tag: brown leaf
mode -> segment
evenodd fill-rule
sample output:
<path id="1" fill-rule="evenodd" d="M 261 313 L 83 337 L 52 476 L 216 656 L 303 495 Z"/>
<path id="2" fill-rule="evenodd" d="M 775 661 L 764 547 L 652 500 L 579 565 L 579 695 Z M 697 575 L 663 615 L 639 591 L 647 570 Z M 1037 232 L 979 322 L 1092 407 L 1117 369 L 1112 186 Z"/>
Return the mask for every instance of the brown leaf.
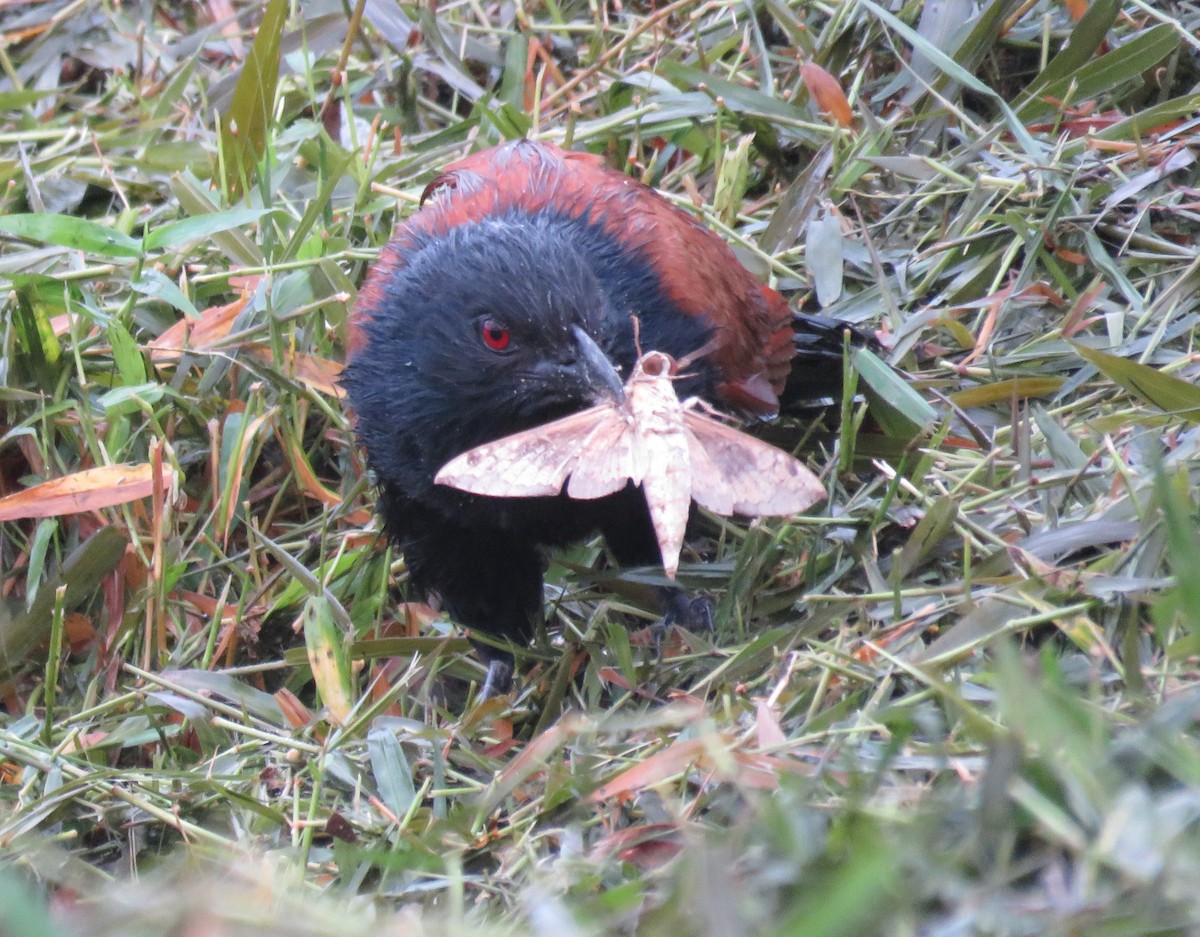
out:
<path id="1" fill-rule="evenodd" d="M 311 497 L 331 507 L 341 506 L 342 501 L 341 497 L 331 491 L 320 482 L 312 468 L 303 449 L 295 439 L 284 439 L 276 434 L 290 458 L 295 475 L 302 491 Z"/>
<path id="2" fill-rule="evenodd" d="M 679 853 L 684 846 L 682 831 L 677 823 L 669 822 L 642 824 L 612 831 L 603 836 L 594 846 L 594 854 L 603 857 L 617 855 L 622 861 L 631 863 L 642 869 L 657 869 Z"/>
<path id="3" fill-rule="evenodd" d="M 243 477 L 248 467 L 251 449 L 257 435 L 270 418 L 274 416 L 274 409 L 248 421 L 240 431 L 240 436 L 235 444 L 236 448 L 229 461 L 229 470 L 226 482 L 227 490 L 235 493 L 240 490 Z M 227 541 L 234 517 L 240 505 L 237 497 L 232 496 L 227 499 L 223 516 L 217 517 L 217 531 L 219 539 L 223 544 Z"/>
<path id="4" fill-rule="evenodd" d="M 511 759 L 497 775 L 480 800 L 480 810 L 485 813 L 509 796 L 527 779 L 543 770 L 549 758 L 572 738 L 589 725 L 588 720 L 576 714 L 568 714 L 558 722 L 530 740 L 521 752 Z"/>
<path id="5" fill-rule="evenodd" d="M 1096 300 L 1107 289 L 1107 285 L 1098 277 L 1090 287 L 1081 293 L 1064 319 L 1061 328 L 1063 338 L 1071 338 L 1094 322 L 1100 321 L 1104 318 L 1100 315 L 1085 318 L 1086 313 L 1095 307 Z"/>
<path id="6" fill-rule="evenodd" d="M 250 299 L 251 293 L 245 292 L 240 298 L 226 305 L 203 310 L 198 318 L 182 318 L 147 345 L 151 350 L 151 359 L 155 364 L 178 360 L 185 351 L 208 349 L 220 342 L 229 332 L 236 318 L 242 311 Z"/>
<path id="7" fill-rule="evenodd" d="M 991 340 L 1001 308 L 1012 297 L 1013 289 L 1011 284 L 986 298 L 988 302 L 987 311 L 973 350 L 960 362 L 960 367 L 967 367 L 986 352 Z"/>
<path id="8" fill-rule="evenodd" d="M 153 491 L 153 471 L 150 464 L 106 466 L 88 469 L 42 483 L 0 499 L 0 522 L 28 518 L 45 518 L 90 511 L 125 503 L 150 496 Z M 162 476 L 164 487 L 173 477 L 173 469 L 164 465 Z"/>
<path id="9" fill-rule="evenodd" d="M 242 38 L 241 29 L 236 19 L 235 13 L 229 0 L 206 0 L 213 23 L 221 23 L 221 33 L 228 42 L 232 53 L 235 58 L 240 59 L 244 56 L 244 44 Z"/>
<path id="10" fill-rule="evenodd" d="M 98 730 L 87 733 L 82 733 L 72 736 L 62 748 L 63 754 L 72 754 L 84 751 L 99 745 L 108 739 L 110 732 Z"/>
<path id="11" fill-rule="evenodd" d="M 341 813 L 334 811 L 328 817 L 324 828 L 324 832 L 336 839 L 349 843 L 356 843 L 358 838 L 351 824 Z"/>
<path id="12" fill-rule="evenodd" d="M 639 792 L 680 774 L 699 758 L 705 749 L 706 740 L 701 738 L 681 740 L 637 763 L 594 791 L 588 798 L 594 803 L 622 795 Z"/>
<path id="13" fill-rule="evenodd" d="M 848 128 L 853 126 L 853 116 L 851 107 L 837 79 L 819 65 L 808 62 L 801 66 L 801 76 L 819 110 L 829 115 L 841 126 Z"/>
<path id="14" fill-rule="evenodd" d="M 617 686 L 640 697 L 659 703 L 664 703 L 663 699 L 644 689 L 629 682 L 614 667 L 601 667 L 597 673 L 599 679 Z M 664 657 L 673 656 L 671 648 L 664 648 Z M 652 637 L 647 641 L 647 646 L 653 642 Z M 650 629 L 643 629 L 648 633 Z"/>
<path id="15" fill-rule="evenodd" d="M 311 724 L 314 720 L 313 715 L 300 699 L 287 688 L 282 688 L 276 691 L 273 695 L 289 725 L 294 729 L 299 729 Z"/>
<path id="16" fill-rule="evenodd" d="M 65 614 L 63 623 L 66 638 L 72 654 L 78 655 L 91 647 L 96 637 L 95 627 L 90 617 L 80 612 L 72 611 Z"/>
<path id="17" fill-rule="evenodd" d="M 343 398 L 346 392 L 336 383 L 343 367 L 341 363 L 317 356 L 288 350 L 285 354 L 285 361 L 279 369 L 284 375 L 297 381 L 312 389 L 331 397 Z M 274 357 L 271 349 L 263 345 L 255 343 L 244 346 L 253 356 L 266 363 L 274 363 Z"/>
<path id="18" fill-rule="evenodd" d="M 1063 0 L 1063 4 L 1074 22 L 1079 22 L 1087 12 L 1089 4 L 1088 0 Z"/>
<path id="19" fill-rule="evenodd" d="M 760 700 L 756 707 L 756 734 L 758 746 L 762 748 L 769 748 L 780 747 L 786 744 L 787 740 L 772 706 L 764 700 Z"/>

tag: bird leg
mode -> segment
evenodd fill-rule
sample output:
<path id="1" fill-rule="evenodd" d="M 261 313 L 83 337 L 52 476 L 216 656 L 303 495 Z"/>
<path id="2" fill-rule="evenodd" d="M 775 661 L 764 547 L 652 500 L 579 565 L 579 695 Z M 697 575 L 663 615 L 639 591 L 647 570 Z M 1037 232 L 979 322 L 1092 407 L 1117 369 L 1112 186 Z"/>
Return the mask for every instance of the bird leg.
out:
<path id="1" fill-rule="evenodd" d="M 493 656 L 488 659 L 485 677 L 478 694 L 477 701 L 481 703 L 506 693 L 512 688 L 514 669 L 514 661 L 511 655 Z"/>
<path id="2" fill-rule="evenodd" d="M 500 646 L 493 640 L 473 640 L 475 650 L 488 668 L 480 692 L 480 701 L 506 692 L 512 688 L 515 664 L 513 653 L 504 645 L 525 646 L 533 635 L 534 623 L 541 615 L 543 598 L 542 558 L 535 545 L 496 528 L 456 528 L 441 518 L 420 516 L 413 510 L 404 519 L 407 542 L 403 544 L 412 579 L 420 589 L 439 598 L 451 620 L 477 634 L 500 640 Z"/>
<path id="3" fill-rule="evenodd" d="M 685 630 L 712 633 L 714 629 L 711 603 L 703 597 L 690 597 L 686 591 L 676 586 L 667 586 L 656 589 L 664 612 L 662 616 L 650 626 L 651 633 L 657 653 L 661 658 L 663 641 L 670 628 L 677 625 Z"/>

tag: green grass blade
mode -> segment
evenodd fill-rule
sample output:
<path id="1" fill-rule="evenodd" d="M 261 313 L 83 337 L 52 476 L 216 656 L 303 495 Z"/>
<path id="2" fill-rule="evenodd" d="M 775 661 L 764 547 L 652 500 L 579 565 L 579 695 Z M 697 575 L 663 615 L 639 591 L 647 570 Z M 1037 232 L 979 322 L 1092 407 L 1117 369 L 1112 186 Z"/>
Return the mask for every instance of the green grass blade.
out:
<path id="1" fill-rule="evenodd" d="M 226 180 L 233 198 L 241 195 L 244 186 L 254 178 L 258 165 L 266 150 L 268 129 L 274 117 L 280 62 L 281 35 L 288 10 L 287 0 L 269 0 L 258 28 L 257 34 L 244 62 L 228 110 L 220 119 L 221 148 L 224 155 Z"/>
<path id="2" fill-rule="evenodd" d="M 35 241 L 80 250 L 86 253 L 115 258 L 132 258 L 141 256 L 143 249 L 142 242 L 119 231 L 86 219 L 64 215 L 29 213 L 0 216 L 0 232 Z"/>
<path id="3" fill-rule="evenodd" d="M 1107 377 L 1139 398 L 1172 415 L 1194 423 L 1200 423 L 1200 387 L 1190 382 L 1171 376 L 1149 366 L 1077 343 L 1071 343 L 1079 355 L 1091 363 Z"/>

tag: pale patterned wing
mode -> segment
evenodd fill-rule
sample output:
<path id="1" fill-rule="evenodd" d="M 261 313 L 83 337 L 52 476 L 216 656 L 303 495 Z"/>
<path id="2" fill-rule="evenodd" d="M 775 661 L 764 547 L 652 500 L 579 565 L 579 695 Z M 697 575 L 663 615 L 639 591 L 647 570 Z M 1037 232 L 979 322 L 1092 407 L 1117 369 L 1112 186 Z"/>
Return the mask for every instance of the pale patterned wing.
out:
<path id="1" fill-rule="evenodd" d="M 438 471 L 434 482 L 472 493 L 497 497 L 527 497 L 559 494 L 568 477 L 584 461 L 593 457 L 589 451 L 596 438 L 605 436 L 615 424 L 616 431 L 623 431 L 623 424 L 614 404 L 605 404 L 476 447 L 455 457 Z"/>
<path id="2" fill-rule="evenodd" d="M 567 489 L 568 496 L 577 499 L 594 499 L 616 492 L 625 486 L 628 481 L 640 482 L 644 469 L 633 425 L 619 408 L 604 407 L 613 413 L 613 419 L 606 419 L 594 428 L 584 448 L 586 454 L 579 459 L 571 474 Z"/>
<path id="3" fill-rule="evenodd" d="M 707 509 L 722 516 L 730 516 L 736 514 L 734 490 L 725 480 L 725 475 L 693 428 L 689 426 L 687 431 L 691 469 L 692 474 L 690 496 Z"/>
<path id="4" fill-rule="evenodd" d="M 685 414 L 692 468 L 691 496 L 697 503 L 721 515 L 784 516 L 801 512 L 825 497 L 825 491 L 819 480 L 805 465 L 781 450 L 724 424 L 689 410 Z"/>

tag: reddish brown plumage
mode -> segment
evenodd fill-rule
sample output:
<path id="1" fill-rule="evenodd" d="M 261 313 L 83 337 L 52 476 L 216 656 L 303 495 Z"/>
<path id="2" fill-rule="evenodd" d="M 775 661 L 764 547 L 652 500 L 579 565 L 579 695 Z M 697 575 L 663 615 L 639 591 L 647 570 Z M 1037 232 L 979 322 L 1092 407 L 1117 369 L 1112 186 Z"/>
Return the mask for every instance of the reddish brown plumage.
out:
<path id="1" fill-rule="evenodd" d="M 420 238 L 443 235 L 454 228 L 517 209 L 533 214 L 548 209 L 593 223 L 652 267 L 666 295 L 685 313 L 701 318 L 714 331 L 715 345 L 712 360 L 720 379 L 716 389 L 723 405 L 754 414 L 774 413 L 794 355 L 791 312 L 782 297 L 748 272 L 721 239 L 648 186 L 610 168 L 598 156 L 566 151 L 548 142 L 520 141 L 476 153 L 450 166 L 425 189 L 422 209 L 408 219 L 381 255 L 361 291 L 358 308 L 367 314 L 387 308 L 380 292 Z M 362 324 L 352 320 L 351 352 L 361 347 Z"/>

